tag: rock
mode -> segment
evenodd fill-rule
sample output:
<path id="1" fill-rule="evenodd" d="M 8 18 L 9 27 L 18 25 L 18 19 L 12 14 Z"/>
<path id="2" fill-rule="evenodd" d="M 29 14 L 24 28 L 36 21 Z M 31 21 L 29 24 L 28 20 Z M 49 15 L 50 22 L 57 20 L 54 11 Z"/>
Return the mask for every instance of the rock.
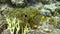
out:
<path id="1" fill-rule="evenodd" d="M 8 1 L 6 0 L 0 0 L 0 2 L 6 3 Z"/>
<path id="2" fill-rule="evenodd" d="M 0 14 L 3 15 L 4 15 L 9 11 L 13 10 L 13 7 L 12 7 L 7 4 L 2 4 L 0 8 Z"/>
<path id="3" fill-rule="evenodd" d="M 56 8 L 56 10 L 60 15 L 60 6 Z"/>
<path id="4" fill-rule="evenodd" d="M 49 4 L 49 1 L 51 0 L 38 0 L 43 4 Z"/>
<path id="5" fill-rule="evenodd" d="M 56 10 L 55 9 L 58 7 L 54 5 L 57 5 L 54 3 L 55 4 L 45 5 L 44 4 L 44 8 L 50 9 L 52 12 Z"/>
<path id="6" fill-rule="evenodd" d="M 7 12 L 8 10 L 9 9 L 7 4 L 3 4 L 5 5 L 1 5 L 0 12 L 2 16 L 3 14 L 3 12 Z"/>
<path id="7" fill-rule="evenodd" d="M 2 34 L 10 34 L 9 30 L 7 29 L 3 31 Z"/>
<path id="8" fill-rule="evenodd" d="M 60 19 L 58 19 L 57 26 L 56 26 L 59 30 L 60 28 Z"/>
<path id="9" fill-rule="evenodd" d="M 32 31 L 32 30 L 26 34 L 48 34 L 45 32 L 41 32 L 41 31 L 37 29 L 35 30 Z"/>
<path id="10" fill-rule="evenodd" d="M 23 1 L 25 0 L 11 0 L 12 4 L 16 4 L 16 5 L 20 4 L 20 5 L 24 3 Z"/>
<path id="11" fill-rule="evenodd" d="M 60 0 L 56 0 L 56 1 L 60 1 Z"/>
<path id="12" fill-rule="evenodd" d="M 39 11 L 43 6 L 43 4 L 42 3 L 38 3 L 31 6 L 34 7 L 38 9 Z"/>

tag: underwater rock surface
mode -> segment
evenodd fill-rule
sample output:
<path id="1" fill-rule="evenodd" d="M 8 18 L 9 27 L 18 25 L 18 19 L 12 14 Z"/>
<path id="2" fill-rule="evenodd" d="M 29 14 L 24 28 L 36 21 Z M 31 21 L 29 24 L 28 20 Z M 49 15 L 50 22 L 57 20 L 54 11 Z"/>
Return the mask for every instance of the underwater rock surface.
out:
<path id="1" fill-rule="evenodd" d="M 11 25 L 12 29 L 10 28 L 11 29 L 11 31 L 8 30 L 8 27 L 11 27 L 7 25 L 7 22 L 6 22 L 6 14 L 9 15 L 10 10 L 12 13 L 10 13 L 11 15 L 10 16 L 15 16 L 16 17 L 15 14 L 18 14 L 19 13 L 19 15 L 16 15 L 19 16 L 18 18 L 21 18 L 23 20 L 26 19 L 24 23 L 26 24 L 27 21 L 28 21 L 28 18 L 30 21 L 29 22 L 30 24 L 32 24 L 32 25 L 30 25 L 28 24 L 29 26 L 23 29 L 25 31 L 22 33 L 21 30 L 19 31 L 19 26 L 17 26 L 17 33 L 19 31 L 19 33 L 18 34 L 25 34 L 26 33 L 26 34 L 60 34 L 60 0 L 0 0 L 0 31 L 1 33 L 0 34 L 11 34 L 11 31 L 13 31 L 14 30 L 14 32 L 12 32 L 16 34 L 15 32 L 16 31 L 16 29 L 13 29 L 15 26 L 12 27 Z M 26 10 L 24 10 L 24 8 L 32 7 L 33 8 L 38 10 L 35 12 L 35 10 L 32 11 L 32 9 L 29 10 L 27 10 L 27 12 L 25 13 Z M 34 23 L 37 24 L 37 22 L 40 22 L 38 23 L 39 25 L 37 26 L 36 25 L 34 26 L 35 28 L 31 28 L 32 25 L 34 25 Z M 19 15 L 23 14 L 24 15 L 23 17 L 19 16 Z M 40 15 L 37 15 L 40 12 Z M 27 13 L 29 17 L 27 17 Z M 15 10 L 16 12 L 14 12 Z M 22 11 L 22 13 L 20 11 Z M 34 16 L 34 14 L 36 15 Z M 27 17 L 27 19 L 25 17 Z M 33 17 L 32 19 L 31 17 Z M 39 11 L 39 12 L 36 12 Z M 14 20 L 11 20 L 14 21 Z M 22 25 L 23 26 L 24 24 Z M 20 10 L 18 11 L 18 10 Z M 31 14 L 31 13 L 33 13 Z M 39 19 L 41 19 L 39 20 Z M 14 23 L 12 22 L 12 23 Z M 33 23 L 33 22 L 35 22 Z M 16 23 L 16 24 L 18 24 Z M 24 33 L 24 32 L 26 32 Z M 21 9 L 20 9 L 21 8 Z M 17 10 L 17 11 L 16 10 Z M 24 10 L 24 11 L 23 10 Z M 19 13 L 20 12 L 20 13 Z M 35 13 L 34 13 L 35 12 Z M 8 14 L 7 13 L 8 13 Z M 13 13 L 14 13 L 14 14 Z M 36 13 L 37 13 L 37 14 Z M 13 14 L 13 15 L 12 14 Z M 33 16 L 34 16 L 34 17 Z M 12 18 L 12 17 L 11 17 Z M 31 18 L 31 19 L 30 19 Z M 34 19 L 34 20 L 33 19 Z M 27 20 L 27 21 L 26 21 Z M 33 21 L 32 20 L 33 20 Z M 9 23 L 10 24 L 10 23 Z M 27 31 L 26 31 L 27 30 Z"/>

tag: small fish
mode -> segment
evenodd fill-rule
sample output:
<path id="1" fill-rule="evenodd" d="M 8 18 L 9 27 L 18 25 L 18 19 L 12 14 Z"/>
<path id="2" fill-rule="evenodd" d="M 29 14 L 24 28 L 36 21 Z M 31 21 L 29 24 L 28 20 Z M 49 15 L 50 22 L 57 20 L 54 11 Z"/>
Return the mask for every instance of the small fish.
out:
<path id="1" fill-rule="evenodd" d="M 44 11 L 43 16 L 46 16 L 47 14 L 47 12 L 45 12 Z"/>

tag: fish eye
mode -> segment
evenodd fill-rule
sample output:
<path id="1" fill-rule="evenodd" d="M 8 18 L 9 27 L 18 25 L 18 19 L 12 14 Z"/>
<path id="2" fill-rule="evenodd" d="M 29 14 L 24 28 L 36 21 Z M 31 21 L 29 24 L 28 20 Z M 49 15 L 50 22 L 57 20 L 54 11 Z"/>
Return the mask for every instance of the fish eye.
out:
<path id="1" fill-rule="evenodd" d="M 24 15 L 24 17 L 27 17 L 27 15 Z"/>

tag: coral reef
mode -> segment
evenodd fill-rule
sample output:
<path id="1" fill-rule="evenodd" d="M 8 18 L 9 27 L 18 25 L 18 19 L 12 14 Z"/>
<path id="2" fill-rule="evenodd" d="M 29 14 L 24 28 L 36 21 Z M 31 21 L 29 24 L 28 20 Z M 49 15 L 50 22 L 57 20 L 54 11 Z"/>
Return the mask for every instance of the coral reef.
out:
<path id="1" fill-rule="evenodd" d="M 0 34 L 60 34 L 60 0 L 0 0 Z"/>

